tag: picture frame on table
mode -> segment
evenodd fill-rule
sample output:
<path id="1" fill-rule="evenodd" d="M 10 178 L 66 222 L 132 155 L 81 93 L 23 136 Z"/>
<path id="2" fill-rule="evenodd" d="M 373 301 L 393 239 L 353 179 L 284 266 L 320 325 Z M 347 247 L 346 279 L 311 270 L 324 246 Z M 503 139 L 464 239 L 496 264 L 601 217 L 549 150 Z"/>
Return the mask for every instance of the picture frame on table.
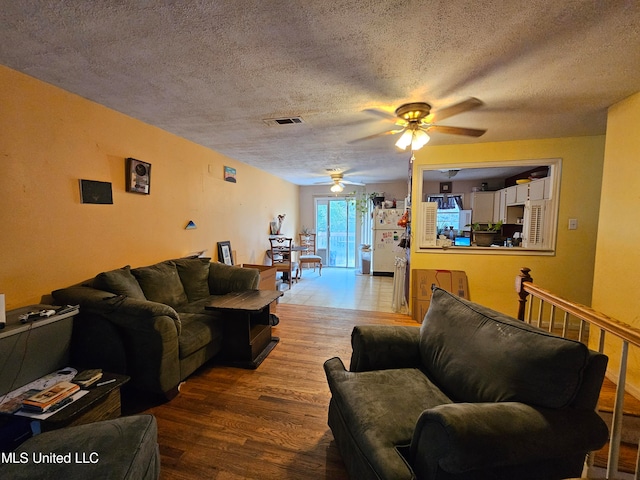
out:
<path id="1" fill-rule="evenodd" d="M 227 265 L 233 265 L 233 259 L 231 246 L 229 241 L 223 241 L 221 242 L 217 242 L 218 254 L 218 261 Z"/>

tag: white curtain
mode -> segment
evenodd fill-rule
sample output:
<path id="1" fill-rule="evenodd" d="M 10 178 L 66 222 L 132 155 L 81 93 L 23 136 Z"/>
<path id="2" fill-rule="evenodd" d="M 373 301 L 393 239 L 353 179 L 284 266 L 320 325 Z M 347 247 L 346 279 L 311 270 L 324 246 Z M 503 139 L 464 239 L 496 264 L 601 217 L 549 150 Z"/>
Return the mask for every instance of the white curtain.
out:
<path id="1" fill-rule="evenodd" d="M 405 284 L 406 266 L 407 262 L 406 258 L 399 257 L 395 257 L 393 289 L 392 310 L 397 313 L 408 313 L 408 309 L 405 292 Z"/>

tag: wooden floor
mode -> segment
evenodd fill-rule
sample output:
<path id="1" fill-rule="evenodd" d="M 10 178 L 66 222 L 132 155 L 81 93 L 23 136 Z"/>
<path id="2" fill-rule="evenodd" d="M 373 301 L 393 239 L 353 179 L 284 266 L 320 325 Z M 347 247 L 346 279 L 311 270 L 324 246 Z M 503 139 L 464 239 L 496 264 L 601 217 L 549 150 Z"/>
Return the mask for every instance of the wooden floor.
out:
<path id="1" fill-rule="evenodd" d="M 419 325 L 408 316 L 399 314 L 293 305 L 279 305 L 277 313 L 281 321 L 273 333 L 282 339 L 257 370 L 248 370 L 218 366 L 205 366 L 188 378 L 173 401 L 144 410 L 155 415 L 158 422 L 162 479 L 215 479 L 222 480 L 251 479 L 316 479 L 347 480 L 347 475 L 327 424 L 327 409 L 330 396 L 323 368 L 324 361 L 334 356 L 340 356 L 347 366 L 350 358 L 350 334 L 355 324 Z"/>

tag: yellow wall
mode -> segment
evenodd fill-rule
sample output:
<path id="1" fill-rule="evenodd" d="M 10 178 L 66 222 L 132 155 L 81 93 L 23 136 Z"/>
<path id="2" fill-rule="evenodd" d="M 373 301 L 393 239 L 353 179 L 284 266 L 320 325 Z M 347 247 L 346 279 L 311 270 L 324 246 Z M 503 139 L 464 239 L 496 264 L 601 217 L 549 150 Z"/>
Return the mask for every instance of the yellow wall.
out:
<path id="1" fill-rule="evenodd" d="M 413 199 L 413 224 L 416 225 L 417 186 L 419 182 L 419 169 L 421 165 L 438 164 L 450 164 L 457 167 L 463 163 L 558 158 L 562 158 L 561 187 L 558 220 L 557 246 L 555 256 L 512 256 L 481 254 L 431 253 L 419 253 L 412 249 L 411 260 L 411 269 L 445 269 L 465 271 L 468 278 L 470 299 L 510 315 L 515 315 L 517 311 L 517 298 L 514 287 L 514 280 L 521 267 L 526 266 L 532 269 L 531 275 L 536 283 L 562 296 L 581 303 L 589 304 L 591 299 L 595 249 L 605 140 L 604 136 L 566 138 L 488 143 L 482 144 L 427 147 L 415 153 Z M 570 231 L 567 227 L 569 218 L 578 218 L 579 229 Z"/>
<path id="2" fill-rule="evenodd" d="M 0 292 L 5 293 L 8 309 L 37 302 L 52 290 L 92 277 L 98 272 L 127 265 L 140 266 L 206 249 L 208 254 L 217 257 L 216 241 L 230 240 L 239 262 L 262 263 L 268 244 L 269 221 L 278 214 L 285 213 L 284 233 L 294 235 L 298 230 L 298 186 L 159 129 L 7 68 L 0 66 L 0 229 Z M 132 157 L 151 163 L 151 194 L 147 196 L 125 192 L 125 157 Z M 112 182 L 114 205 L 80 204 L 79 179 Z M 237 184 L 222 181 L 224 165 L 237 169 Z M 196 223 L 197 230 L 184 230 L 189 219 Z"/>
<path id="3" fill-rule="evenodd" d="M 600 214 L 596 256 L 593 295 L 593 308 L 630 325 L 640 328 L 640 251 L 637 243 L 640 236 L 640 140 L 637 131 L 640 120 L 640 92 L 612 106 L 609 110 L 607 128 Z M 640 394 L 640 353 L 636 347 L 629 350 L 628 379 L 632 391 Z M 609 370 L 617 376 L 620 344 L 616 342 L 608 342 L 605 351 L 610 357 Z"/>

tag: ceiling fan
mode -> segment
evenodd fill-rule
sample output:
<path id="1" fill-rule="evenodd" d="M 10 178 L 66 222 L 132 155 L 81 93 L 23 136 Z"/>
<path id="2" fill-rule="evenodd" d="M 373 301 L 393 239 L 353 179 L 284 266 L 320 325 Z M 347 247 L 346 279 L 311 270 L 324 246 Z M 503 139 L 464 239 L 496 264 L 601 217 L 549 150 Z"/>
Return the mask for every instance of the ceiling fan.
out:
<path id="1" fill-rule="evenodd" d="M 334 193 L 338 193 L 343 191 L 345 185 L 365 186 L 365 183 L 356 182 L 344 179 L 344 172 L 336 172 L 329 169 L 331 181 L 329 182 L 317 182 L 316 185 L 332 185 L 330 190 Z"/>
<path id="2" fill-rule="evenodd" d="M 476 98 L 472 97 L 458 103 L 431 113 L 431 105 L 424 102 L 418 102 L 403 104 L 395 110 L 395 116 L 382 110 L 370 109 L 366 111 L 394 120 L 398 128 L 361 138 L 355 141 L 362 141 L 386 135 L 402 133 L 395 146 L 406 150 L 410 145 L 412 151 L 419 150 L 431 139 L 427 132 L 433 132 L 478 137 L 485 133 L 487 129 L 479 129 L 439 125 L 434 122 L 483 106 L 483 102 Z"/>

